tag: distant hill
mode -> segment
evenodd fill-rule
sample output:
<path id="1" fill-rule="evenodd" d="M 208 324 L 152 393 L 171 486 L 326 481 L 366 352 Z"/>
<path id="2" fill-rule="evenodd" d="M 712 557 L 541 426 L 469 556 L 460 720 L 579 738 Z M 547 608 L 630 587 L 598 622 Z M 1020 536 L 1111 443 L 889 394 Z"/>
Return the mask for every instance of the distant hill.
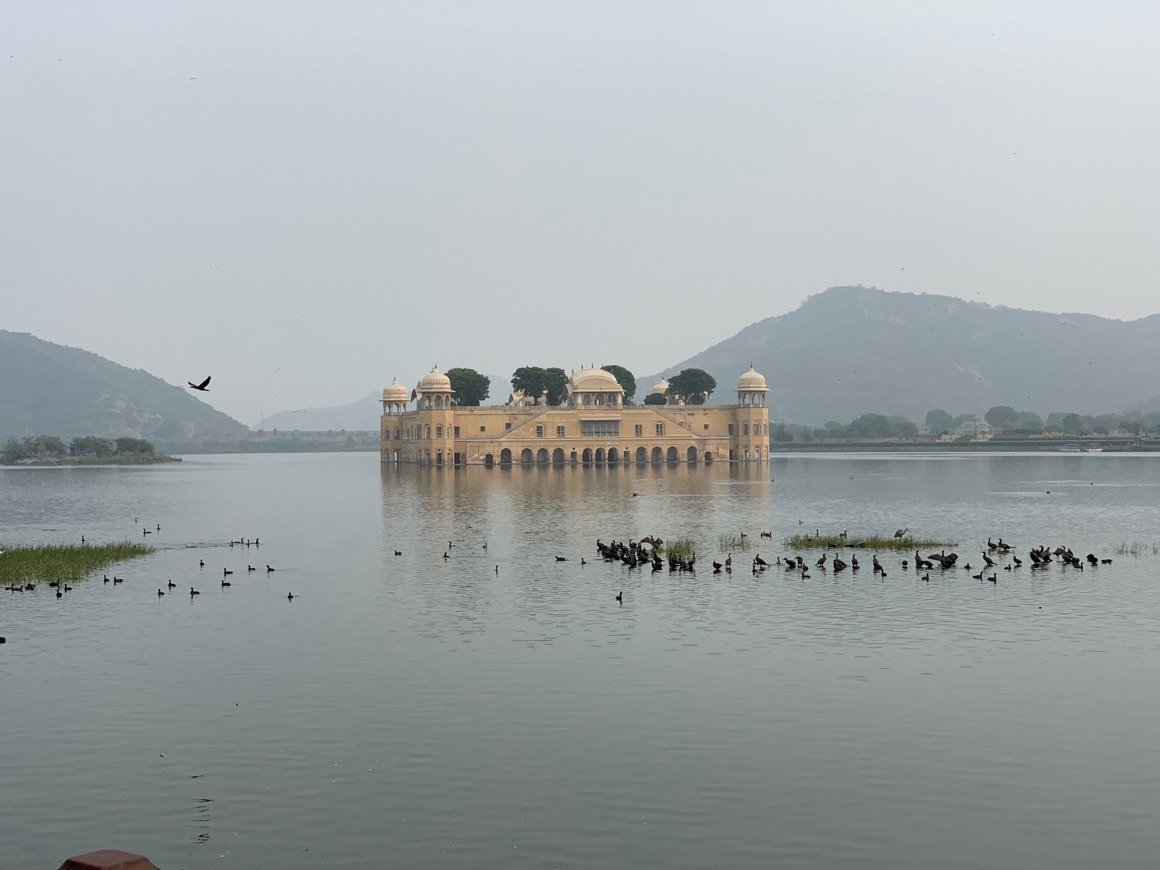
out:
<path id="1" fill-rule="evenodd" d="M 142 370 L 127 368 L 87 351 L 47 342 L 29 334 L 0 330 L 0 439 L 46 434 L 64 437 L 91 435 L 106 437 L 134 437 L 179 442 L 245 435 L 245 426 L 194 397 L 185 388 L 171 385 Z"/>
<path id="2" fill-rule="evenodd" d="M 982 414 L 997 404 L 1046 415 L 1054 410 L 1098 415 L 1156 403 L 1160 388 L 1155 376 L 1155 360 L 1160 358 L 1160 314 L 1128 322 L 1081 314 L 1056 314 L 990 306 L 945 296 L 891 292 L 858 286 L 832 288 L 811 297 L 793 312 L 760 321 L 659 374 L 638 379 L 641 396 L 659 379 L 687 367 L 702 367 L 719 382 L 714 401 L 731 402 L 737 377 L 752 364 L 768 378 L 771 416 L 791 422 L 820 426 L 830 419 L 845 423 L 867 412 L 905 416 L 921 425 L 929 409 Z"/>
<path id="3" fill-rule="evenodd" d="M 254 429 L 269 432 L 274 430 L 322 432 L 329 431 L 378 431 L 382 407 L 380 403 L 381 389 L 355 402 L 337 407 L 313 408 L 291 411 L 281 411 L 263 419 Z"/>
<path id="4" fill-rule="evenodd" d="M 270 432 L 275 429 L 282 431 L 324 432 L 331 431 L 378 431 L 382 410 L 380 389 L 357 401 L 346 405 L 278 412 L 264 419 L 251 429 Z M 504 404 L 512 390 L 507 380 L 490 375 L 490 382 L 488 404 Z"/>

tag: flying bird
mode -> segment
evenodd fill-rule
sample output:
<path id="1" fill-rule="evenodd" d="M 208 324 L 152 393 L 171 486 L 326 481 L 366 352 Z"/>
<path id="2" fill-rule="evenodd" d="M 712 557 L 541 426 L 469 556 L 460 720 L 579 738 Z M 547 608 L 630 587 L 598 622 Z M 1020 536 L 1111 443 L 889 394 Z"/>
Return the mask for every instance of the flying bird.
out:
<path id="1" fill-rule="evenodd" d="M 211 377 L 207 377 L 199 384 L 195 384 L 192 382 L 187 382 L 190 388 L 200 391 L 208 391 L 208 385 L 211 381 Z"/>

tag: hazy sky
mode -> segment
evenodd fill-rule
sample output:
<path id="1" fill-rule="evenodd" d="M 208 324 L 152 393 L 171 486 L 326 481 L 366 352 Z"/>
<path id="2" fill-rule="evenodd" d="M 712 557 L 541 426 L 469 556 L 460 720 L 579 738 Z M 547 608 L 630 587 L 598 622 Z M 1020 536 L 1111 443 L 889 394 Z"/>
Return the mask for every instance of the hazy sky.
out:
<path id="1" fill-rule="evenodd" d="M 641 375 L 659 370 L 835 284 L 953 295 L 994 304 L 1132 319 L 1158 311 L 1156 204 L 1160 203 L 1160 4 L 1149 2 L 737 3 L 389 2 L 69 3 L 4 1 L 0 13 L 0 326 L 89 350 L 179 384 L 213 374 L 209 403 L 249 424 L 277 410 L 348 403 L 397 378 L 410 386 L 430 367 L 468 366 L 506 378 L 519 365 L 623 364 Z"/>

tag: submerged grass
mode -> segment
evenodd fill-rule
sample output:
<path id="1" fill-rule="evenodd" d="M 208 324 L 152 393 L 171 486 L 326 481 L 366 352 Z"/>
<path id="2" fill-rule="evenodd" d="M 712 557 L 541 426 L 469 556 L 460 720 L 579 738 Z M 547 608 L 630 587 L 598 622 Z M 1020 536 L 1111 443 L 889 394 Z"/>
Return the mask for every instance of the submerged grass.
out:
<path id="1" fill-rule="evenodd" d="M 16 583 L 35 582 L 41 580 L 80 580 L 92 573 L 106 568 L 111 564 L 154 552 L 154 547 L 126 541 L 121 543 L 76 545 L 24 546 L 4 548 L 0 555 L 0 583 L 11 585 Z"/>
<path id="2" fill-rule="evenodd" d="M 696 549 L 696 543 L 693 539 L 687 538 L 680 538 L 682 539 L 667 540 L 663 547 L 664 554 L 669 557 L 686 558 L 690 557 Z"/>
<path id="3" fill-rule="evenodd" d="M 791 549 L 832 548 L 867 549 L 890 551 L 909 551 L 917 549 L 945 548 L 958 546 L 958 541 L 905 536 L 898 538 L 891 536 L 850 536 L 843 538 L 840 533 L 831 535 L 811 534 L 800 534 L 787 537 L 784 541 L 784 546 Z"/>
<path id="4" fill-rule="evenodd" d="M 1150 544 L 1143 542 L 1127 542 L 1116 546 L 1112 551 L 1118 555 L 1126 556 L 1129 555 L 1137 557 L 1149 555 L 1160 555 L 1160 544 L 1154 543 Z"/>
<path id="5" fill-rule="evenodd" d="M 748 535 L 743 536 L 730 534 L 720 534 L 718 541 L 718 548 L 722 551 L 738 551 L 742 552 L 747 551 L 751 548 Z"/>

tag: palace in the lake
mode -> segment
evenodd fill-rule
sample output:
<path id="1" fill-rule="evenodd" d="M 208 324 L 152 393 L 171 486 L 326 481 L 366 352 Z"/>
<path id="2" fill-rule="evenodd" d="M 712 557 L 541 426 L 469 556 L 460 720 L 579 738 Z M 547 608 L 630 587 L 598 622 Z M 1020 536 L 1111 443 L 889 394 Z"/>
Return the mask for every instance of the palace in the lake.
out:
<path id="1" fill-rule="evenodd" d="M 764 461 L 769 460 L 769 429 L 766 379 L 751 367 L 736 382 L 736 405 L 695 405 L 678 403 L 626 405 L 623 389 L 611 372 L 594 367 L 575 371 L 568 380 L 562 404 L 555 406 L 513 392 L 504 406 L 459 407 L 449 378 L 435 367 L 410 391 L 395 379 L 382 393 L 381 462 L 432 465 L 588 464 L 665 462 Z M 664 396 L 668 385 L 663 380 L 650 391 Z"/>

